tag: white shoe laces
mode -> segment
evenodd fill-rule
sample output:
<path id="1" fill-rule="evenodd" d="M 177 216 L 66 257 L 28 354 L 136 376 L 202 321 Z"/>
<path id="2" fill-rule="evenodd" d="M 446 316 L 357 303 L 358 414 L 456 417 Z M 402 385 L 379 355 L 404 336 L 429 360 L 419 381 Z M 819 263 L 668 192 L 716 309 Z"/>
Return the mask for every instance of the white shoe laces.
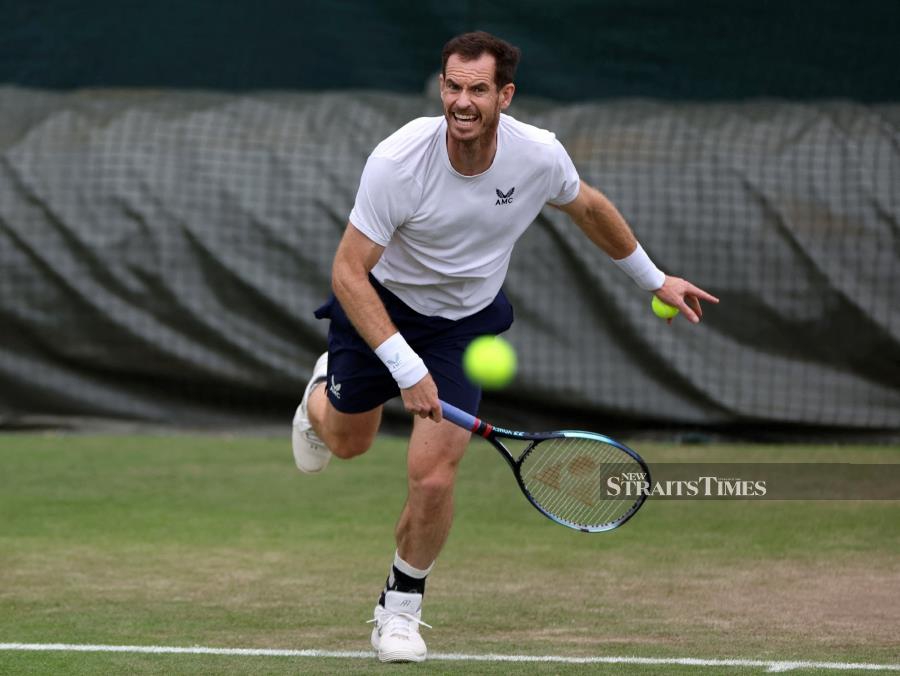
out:
<path id="1" fill-rule="evenodd" d="M 430 629 L 434 627 L 415 616 L 408 613 L 394 612 L 384 610 L 382 617 L 383 630 L 379 634 L 388 635 L 398 635 L 408 639 L 411 632 L 411 628 L 416 625 L 424 626 Z M 376 617 L 366 622 L 369 623 L 377 623 L 380 619 Z"/>

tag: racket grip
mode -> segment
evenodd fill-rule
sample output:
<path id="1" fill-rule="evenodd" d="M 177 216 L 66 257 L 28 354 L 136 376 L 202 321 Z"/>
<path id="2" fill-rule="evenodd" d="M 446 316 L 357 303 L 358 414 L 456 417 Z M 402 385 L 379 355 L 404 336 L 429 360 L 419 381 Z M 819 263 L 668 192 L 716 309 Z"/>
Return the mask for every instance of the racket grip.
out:
<path id="1" fill-rule="evenodd" d="M 479 425 L 479 420 L 470 414 L 452 405 L 441 400 L 442 413 L 444 418 L 461 427 L 470 431 L 475 431 Z"/>

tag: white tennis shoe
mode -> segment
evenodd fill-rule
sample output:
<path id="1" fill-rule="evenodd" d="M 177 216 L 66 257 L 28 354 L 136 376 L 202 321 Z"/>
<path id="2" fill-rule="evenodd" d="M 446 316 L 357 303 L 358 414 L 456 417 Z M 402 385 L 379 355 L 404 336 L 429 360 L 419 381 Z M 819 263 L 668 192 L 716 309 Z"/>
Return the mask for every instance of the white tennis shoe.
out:
<path id="1" fill-rule="evenodd" d="M 292 439 L 293 453 L 296 465 L 300 471 L 311 474 L 321 472 L 327 465 L 331 458 L 332 454 L 328 448 L 319 438 L 311 426 L 308 415 L 308 400 L 311 392 L 317 384 L 326 380 L 328 355 L 327 351 L 319 357 L 315 364 L 312 375 L 304 392 L 301 402 L 296 410 L 293 420 Z"/>
<path id="2" fill-rule="evenodd" d="M 369 621 L 375 624 L 370 639 L 380 662 L 423 662 L 427 654 L 426 646 L 419 632 L 420 625 L 432 628 L 421 620 L 422 595 L 417 593 L 405 593 L 397 591 L 386 591 L 385 596 L 385 606 L 375 605 L 374 618 Z"/>

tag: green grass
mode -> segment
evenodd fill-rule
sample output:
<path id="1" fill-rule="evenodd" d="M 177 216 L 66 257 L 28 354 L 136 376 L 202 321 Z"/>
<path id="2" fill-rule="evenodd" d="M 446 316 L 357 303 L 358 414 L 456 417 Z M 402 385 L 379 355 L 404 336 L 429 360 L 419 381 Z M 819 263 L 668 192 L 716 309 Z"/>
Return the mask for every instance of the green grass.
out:
<path id="1" fill-rule="evenodd" d="M 0 643 L 68 643 L 344 650 L 368 650 L 369 618 L 393 553 L 393 526 L 406 494 L 402 441 L 384 436 L 369 454 L 350 462 L 335 461 L 322 476 L 305 477 L 294 470 L 287 439 L 165 436 L 131 437 L 0 435 Z M 608 534 L 584 535 L 552 524 L 526 505 L 502 460 L 485 444 L 475 441 L 461 468 L 454 530 L 429 582 L 424 618 L 435 627 L 424 634 L 431 652 L 550 654 L 573 656 L 642 656 L 897 663 L 900 585 L 896 571 L 900 542 L 900 509 L 897 502 L 650 501 L 628 526 Z M 372 660 L 0 651 L 0 673 L 386 673 L 414 668 L 425 673 L 751 673 L 747 668 L 722 669 L 431 662 L 415 667 L 384 667 Z M 896 462 L 898 449 L 880 447 L 641 446 L 648 461 L 713 459 Z"/>

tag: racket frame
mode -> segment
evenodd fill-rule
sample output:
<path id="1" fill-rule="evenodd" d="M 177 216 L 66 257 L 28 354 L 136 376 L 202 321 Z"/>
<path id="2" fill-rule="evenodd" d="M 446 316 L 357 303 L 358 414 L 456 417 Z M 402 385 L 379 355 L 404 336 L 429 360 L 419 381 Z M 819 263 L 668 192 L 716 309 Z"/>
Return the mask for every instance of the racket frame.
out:
<path id="1" fill-rule="evenodd" d="M 521 491 L 536 510 L 552 521 L 565 527 L 587 533 L 606 532 L 619 527 L 629 520 L 645 502 L 647 495 L 642 492 L 626 512 L 610 523 L 589 527 L 569 521 L 550 512 L 541 506 L 527 488 L 521 475 L 522 464 L 538 443 L 552 439 L 569 438 L 578 438 L 601 442 L 615 448 L 629 456 L 632 460 L 639 464 L 645 476 L 645 480 L 652 485 L 649 467 L 639 454 L 625 445 L 608 436 L 593 432 L 577 430 L 565 430 L 546 432 L 528 432 L 512 430 L 495 426 L 452 405 L 441 400 L 443 416 L 452 423 L 484 438 L 496 449 L 507 462 L 512 470 Z M 502 438 L 531 442 L 516 459 L 509 450 L 500 440 Z"/>

